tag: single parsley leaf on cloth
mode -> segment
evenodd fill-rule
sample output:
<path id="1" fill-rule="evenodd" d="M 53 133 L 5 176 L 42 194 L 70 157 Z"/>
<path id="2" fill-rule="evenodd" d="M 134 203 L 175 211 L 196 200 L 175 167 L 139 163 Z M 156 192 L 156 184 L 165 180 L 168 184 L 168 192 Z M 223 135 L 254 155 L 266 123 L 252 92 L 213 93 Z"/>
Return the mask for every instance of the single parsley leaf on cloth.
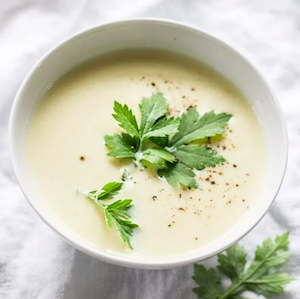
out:
<path id="1" fill-rule="evenodd" d="M 252 278 L 256 278 L 267 273 L 269 269 L 280 265 L 284 263 L 286 259 L 290 257 L 291 253 L 287 251 L 289 244 L 289 232 L 282 235 L 277 237 L 276 237 L 274 241 L 269 238 L 265 240 L 261 246 L 257 246 L 255 254 L 255 258 L 247 271 L 247 275 Z"/>
<path id="2" fill-rule="evenodd" d="M 218 261 L 220 265 L 218 267 L 219 271 L 230 278 L 232 282 L 237 282 L 241 277 L 242 273 L 243 273 L 246 262 L 246 257 L 247 255 L 243 247 L 238 244 L 235 244 L 226 250 L 226 254 L 222 254 L 222 253 L 218 255 Z"/>
<path id="3" fill-rule="evenodd" d="M 199 298 L 211 299 L 215 299 L 220 297 L 222 293 L 221 281 L 221 277 L 217 275 L 215 269 L 211 268 L 207 270 L 203 265 L 194 264 L 194 276 L 192 277 L 198 285 L 199 286 L 193 289 L 193 290 L 197 295 L 198 293 Z"/>
<path id="4" fill-rule="evenodd" d="M 123 183 L 121 182 L 111 182 L 103 186 L 101 190 L 94 190 L 87 193 L 86 197 L 93 201 L 97 205 L 103 209 L 105 218 L 106 224 L 109 228 L 113 225 L 115 225 L 124 243 L 132 249 L 130 238 L 133 234 L 133 230 L 139 226 L 132 222 L 128 213 L 127 212 L 132 206 L 132 199 L 118 200 L 110 204 L 104 204 L 103 200 L 113 199 L 117 195 L 118 195 L 122 187 Z"/>
<path id="5" fill-rule="evenodd" d="M 212 137 L 218 134 L 224 133 L 224 128 L 232 116 L 232 115 L 225 113 L 221 113 L 217 114 L 213 111 L 208 112 L 199 118 L 199 112 L 193 107 L 188 110 L 188 112 L 182 116 L 178 131 L 171 140 L 170 145 L 177 147 L 184 144 L 187 144 L 193 141 L 202 139 L 208 137 Z"/>
<path id="6" fill-rule="evenodd" d="M 181 163 L 178 163 L 174 164 L 168 163 L 166 168 L 160 169 L 157 172 L 160 177 L 165 177 L 167 181 L 171 186 L 176 187 L 180 184 L 184 185 L 185 186 L 193 188 L 197 188 L 197 184 L 195 178 L 195 173 L 188 167 Z"/>
<path id="7" fill-rule="evenodd" d="M 224 253 L 218 254 L 218 270 L 231 280 L 231 285 L 226 289 L 219 287 L 218 278 L 219 278 L 213 269 L 206 270 L 204 266 L 199 265 L 195 265 L 195 272 L 193 278 L 199 286 L 193 289 L 200 299 L 247 299 L 242 295 L 246 290 L 268 298 L 276 294 L 284 292 L 283 286 L 294 280 L 286 273 L 281 273 L 277 267 L 281 265 L 290 257 L 291 253 L 287 251 L 289 243 L 289 232 L 277 237 L 273 241 L 269 238 L 264 241 L 262 245 L 257 247 L 254 259 L 248 268 L 245 271 L 246 259 L 247 255 L 242 246 L 236 244 L 229 248 Z M 211 270 L 212 283 L 205 282 Z"/>

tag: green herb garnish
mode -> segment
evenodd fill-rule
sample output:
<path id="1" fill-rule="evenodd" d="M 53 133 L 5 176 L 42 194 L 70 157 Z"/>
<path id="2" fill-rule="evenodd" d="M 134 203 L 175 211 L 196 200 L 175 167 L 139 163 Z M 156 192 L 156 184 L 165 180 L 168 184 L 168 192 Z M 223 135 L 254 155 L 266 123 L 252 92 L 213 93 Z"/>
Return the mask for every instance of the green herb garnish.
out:
<path id="1" fill-rule="evenodd" d="M 294 280 L 286 273 L 280 273 L 277 267 L 283 264 L 290 257 L 291 253 L 287 251 L 289 243 L 289 232 L 277 237 L 273 241 L 269 238 L 265 240 L 261 246 L 257 246 L 254 259 L 248 268 L 245 269 L 247 255 L 243 247 L 237 244 L 227 249 L 225 253 L 218 254 L 218 270 L 231 280 L 231 285 L 226 289 L 222 288 L 221 278 L 217 273 L 215 269 L 211 268 L 207 270 L 203 265 L 194 264 L 194 274 L 193 278 L 198 285 L 193 291 L 197 294 L 199 298 L 206 299 L 248 299 L 242 295 L 245 291 L 249 291 L 267 297 L 284 292 L 283 285 L 287 284 Z"/>
<path id="2" fill-rule="evenodd" d="M 151 98 L 143 98 L 139 106 L 141 114 L 141 123 L 138 125 L 136 118 L 132 111 L 125 105 L 115 102 L 114 107 L 115 114 L 113 116 L 119 124 L 127 133 L 108 135 L 105 136 L 105 145 L 110 148 L 108 155 L 119 159 L 127 158 L 133 160 L 136 165 L 145 167 L 149 163 L 157 166 L 157 174 L 161 177 L 165 177 L 168 182 L 171 186 L 175 187 L 179 184 L 193 188 L 197 188 L 194 170 L 203 170 L 206 166 L 213 167 L 225 161 L 223 157 L 218 155 L 216 151 L 209 149 L 206 145 L 192 144 L 189 143 L 224 133 L 224 129 L 231 117 L 231 115 L 224 113 L 217 114 L 213 111 L 207 112 L 200 117 L 198 111 L 193 107 L 179 118 L 167 117 L 167 113 L 169 106 L 166 100 L 162 94 L 158 93 L 151 96 Z"/>
<path id="3" fill-rule="evenodd" d="M 109 228 L 113 225 L 115 225 L 124 243 L 128 245 L 132 249 L 130 238 L 133 234 L 133 230 L 139 226 L 132 222 L 129 215 L 126 211 L 132 207 L 132 199 L 118 200 L 110 204 L 105 204 L 101 201 L 105 200 L 112 199 L 118 194 L 122 187 L 123 183 L 119 182 L 110 182 L 105 185 L 100 191 L 96 190 L 91 191 L 84 195 L 88 198 L 103 209 L 105 218 L 106 224 Z"/>

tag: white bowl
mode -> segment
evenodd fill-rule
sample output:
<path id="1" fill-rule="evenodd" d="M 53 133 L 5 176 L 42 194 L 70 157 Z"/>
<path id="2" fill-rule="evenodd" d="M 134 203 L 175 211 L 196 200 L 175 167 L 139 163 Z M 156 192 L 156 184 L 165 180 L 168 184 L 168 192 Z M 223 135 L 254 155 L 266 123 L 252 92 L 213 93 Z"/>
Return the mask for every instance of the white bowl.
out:
<path id="1" fill-rule="evenodd" d="M 284 118 L 278 103 L 265 81 L 251 63 L 235 50 L 215 37 L 199 29 L 176 22 L 156 19 L 136 19 L 116 22 L 99 26 L 79 33 L 66 40 L 48 52 L 33 68 L 23 82 L 17 94 L 12 108 L 9 127 L 9 140 L 13 167 L 21 189 L 31 205 L 44 221 L 65 239 L 70 244 L 81 251 L 100 260 L 124 266 L 155 269 L 176 267 L 205 259 L 222 251 L 237 241 L 250 231 L 260 220 L 268 210 L 277 195 L 284 176 L 287 159 L 287 136 Z M 57 221 L 50 210 L 31 186 L 26 163 L 26 136 L 29 123 L 33 113 L 49 87 L 66 72 L 78 65 L 99 55 L 112 51 L 129 48 L 154 48 L 177 52 L 200 60 L 219 72 L 231 81 L 242 91 L 253 108 L 263 128 L 267 145 L 267 172 L 262 191 L 249 210 L 237 226 L 221 239 L 211 245 L 201 249 L 178 256 L 173 256 L 148 260 L 139 260 L 98 250 L 86 244 L 66 227 Z"/>

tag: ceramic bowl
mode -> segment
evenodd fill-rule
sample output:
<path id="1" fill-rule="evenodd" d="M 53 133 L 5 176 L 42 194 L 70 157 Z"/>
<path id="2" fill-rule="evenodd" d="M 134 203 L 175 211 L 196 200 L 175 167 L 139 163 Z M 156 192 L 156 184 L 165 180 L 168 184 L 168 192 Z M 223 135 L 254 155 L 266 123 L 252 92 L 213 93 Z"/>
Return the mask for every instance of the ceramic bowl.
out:
<path id="1" fill-rule="evenodd" d="M 15 98 L 11 112 L 9 128 L 9 139 L 12 163 L 17 180 L 25 196 L 34 209 L 47 224 L 70 244 L 81 251 L 100 260 L 124 266 L 155 269 L 176 267 L 205 259 L 222 251 L 246 235 L 262 218 L 269 209 L 279 190 L 285 171 L 287 159 L 287 136 L 284 118 L 276 98 L 265 81 L 254 66 L 242 55 L 232 47 L 210 34 L 197 28 L 177 22 L 158 19 L 134 19 L 105 24 L 81 32 L 67 39 L 55 47 L 42 57 L 29 73 L 22 84 Z M 36 108 L 53 82 L 57 80 L 64 74 L 76 66 L 99 55 L 118 50 L 131 48 L 152 48 L 176 52 L 196 59 L 203 62 L 233 82 L 235 86 L 241 90 L 253 108 L 264 131 L 267 147 L 267 169 L 264 183 L 261 192 L 248 211 L 236 227 L 230 231 L 221 239 L 202 249 L 162 258 L 144 259 L 138 259 L 98 250 L 90 246 L 64 225 L 58 221 L 30 184 L 30 178 L 26 158 L 26 137 L 29 123 Z"/>

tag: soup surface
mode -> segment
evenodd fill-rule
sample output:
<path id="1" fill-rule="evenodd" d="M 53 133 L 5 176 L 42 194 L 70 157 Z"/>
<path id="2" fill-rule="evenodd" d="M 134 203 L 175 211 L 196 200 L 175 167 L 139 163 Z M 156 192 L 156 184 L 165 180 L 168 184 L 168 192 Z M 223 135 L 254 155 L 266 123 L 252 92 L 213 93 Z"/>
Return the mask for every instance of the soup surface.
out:
<path id="1" fill-rule="evenodd" d="M 76 68 L 62 77 L 46 94 L 44 99 L 34 114 L 29 128 L 27 153 L 32 183 L 42 201 L 46 203 L 56 217 L 58 222 L 72 230 L 80 238 L 95 248 L 123 255 L 131 255 L 137 258 L 147 258 L 177 254 L 202 248 L 221 238 L 237 224 L 251 206 L 261 188 L 265 165 L 265 146 L 262 129 L 252 109 L 243 96 L 233 85 L 216 72 L 197 62 L 174 54 L 152 51 L 140 51 L 116 53 L 101 57 Z M 182 186 L 174 188 L 148 169 L 141 170 L 129 161 L 120 160 L 107 156 L 108 150 L 104 142 L 104 135 L 124 132 L 112 116 L 114 100 L 129 106 L 140 121 L 139 104 L 142 98 L 158 92 L 162 93 L 168 101 L 171 115 L 179 116 L 191 106 L 195 106 L 200 114 L 212 110 L 229 113 L 232 117 L 222 138 L 213 138 L 209 146 L 225 158 L 227 162 L 195 172 L 198 189 L 192 189 Z M 115 227 L 107 228 L 105 222 L 102 209 L 75 190 L 79 189 L 84 191 L 100 189 L 107 183 L 113 181 L 120 181 L 125 167 L 133 178 L 126 184 L 116 199 L 132 199 L 134 205 L 129 211 L 133 221 L 139 225 L 131 239 L 133 251 L 123 243 Z"/>

